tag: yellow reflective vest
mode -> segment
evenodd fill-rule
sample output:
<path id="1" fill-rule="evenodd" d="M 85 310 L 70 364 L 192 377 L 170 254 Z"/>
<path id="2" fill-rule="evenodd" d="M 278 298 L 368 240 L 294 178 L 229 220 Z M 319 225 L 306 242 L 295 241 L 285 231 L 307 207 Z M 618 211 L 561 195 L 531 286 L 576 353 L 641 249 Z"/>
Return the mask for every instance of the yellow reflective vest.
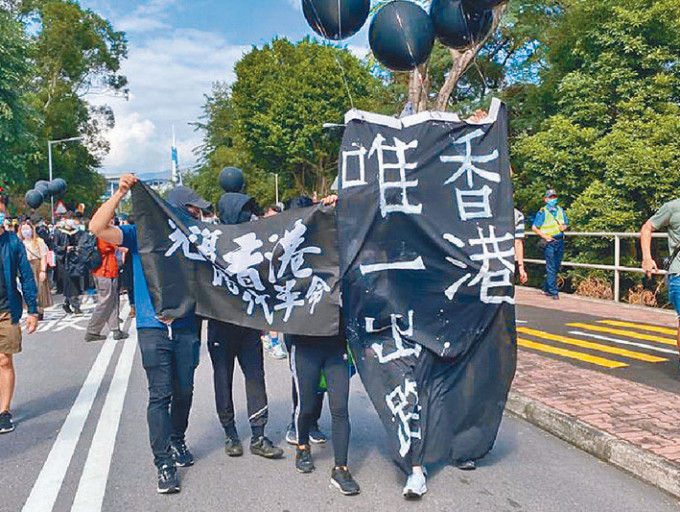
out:
<path id="1" fill-rule="evenodd" d="M 565 224 L 565 217 L 564 210 L 559 206 L 557 210 L 557 215 L 553 215 L 546 206 L 541 209 L 545 215 L 543 224 L 538 229 L 545 235 L 554 237 L 561 233 L 560 226 Z"/>

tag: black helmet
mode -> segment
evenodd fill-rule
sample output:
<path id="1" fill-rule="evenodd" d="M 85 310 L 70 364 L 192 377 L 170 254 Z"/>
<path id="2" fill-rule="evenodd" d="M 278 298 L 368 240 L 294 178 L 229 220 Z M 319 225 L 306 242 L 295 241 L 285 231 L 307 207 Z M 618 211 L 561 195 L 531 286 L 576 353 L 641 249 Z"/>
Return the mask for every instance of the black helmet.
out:
<path id="1" fill-rule="evenodd" d="M 242 170 L 234 167 L 225 167 L 221 172 L 219 178 L 219 183 L 225 192 L 235 192 L 237 193 L 242 191 L 244 187 L 244 180 Z"/>

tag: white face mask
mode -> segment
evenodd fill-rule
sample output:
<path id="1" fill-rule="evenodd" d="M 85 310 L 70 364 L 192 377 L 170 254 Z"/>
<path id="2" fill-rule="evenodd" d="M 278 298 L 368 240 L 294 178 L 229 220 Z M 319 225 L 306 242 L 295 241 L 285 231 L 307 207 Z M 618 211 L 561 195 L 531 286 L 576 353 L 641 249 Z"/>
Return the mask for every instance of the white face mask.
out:
<path id="1" fill-rule="evenodd" d="M 22 237 L 26 239 L 29 239 L 33 237 L 33 233 L 31 229 L 29 228 L 22 228 L 21 231 Z"/>

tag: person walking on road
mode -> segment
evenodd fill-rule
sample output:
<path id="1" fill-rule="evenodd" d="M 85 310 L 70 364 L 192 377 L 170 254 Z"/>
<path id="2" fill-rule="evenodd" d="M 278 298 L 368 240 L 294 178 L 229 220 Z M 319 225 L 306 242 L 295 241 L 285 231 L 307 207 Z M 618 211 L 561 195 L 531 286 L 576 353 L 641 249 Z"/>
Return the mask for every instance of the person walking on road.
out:
<path id="1" fill-rule="evenodd" d="M 125 174 L 120 178 L 118 191 L 100 207 L 91 220 L 90 229 L 96 236 L 107 242 L 127 248 L 132 259 L 138 341 L 148 382 L 149 396 L 147 414 L 150 442 L 158 475 L 157 491 L 163 495 L 180 492 L 180 483 L 176 468 L 194 465 L 194 458 L 184 442 L 193 397 L 194 375 L 198 361 L 200 345 L 194 315 L 175 319 L 157 317 L 150 295 L 137 244 L 137 229 L 135 225 L 116 226 L 111 223 L 118 205 L 137 180 L 132 174 Z M 183 209 L 196 218 L 200 216 L 200 208 L 207 208 L 210 204 L 185 187 L 178 187 L 170 191 L 167 200 L 171 205 Z"/>
<path id="2" fill-rule="evenodd" d="M 283 450 L 271 442 L 265 435 L 265 428 L 268 421 L 268 406 L 265 379 L 263 350 L 259 331 L 229 323 L 210 319 L 208 323 L 208 348 L 212 363 L 216 406 L 217 413 L 225 433 L 225 451 L 228 456 L 235 457 L 243 455 L 243 447 L 236 428 L 232 389 L 235 362 L 237 358 L 245 377 L 247 408 L 252 435 L 250 445 L 251 453 L 269 459 L 277 459 L 283 455 Z M 220 223 L 231 225 L 245 223 L 257 218 L 258 207 L 254 199 L 242 193 L 244 182 L 241 169 L 227 168 L 222 172 L 225 179 L 222 185 L 228 192 L 221 196 L 218 205 Z"/>
<path id="3" fill-rule="evenodd" d="M 35 332 L 38 322 L 37 286 L 23 244 L 13 232 L 6 230 L 4 226 L 7 212 L 8 199 L 0 188 L 0 434 L 10 433 L 15 429 L 11 412 L 11 403 L 15 387 L 16 377 L 13 361 L 13 356 L 21 351 L 22 336 L 19 322 L 23 312 L 23 300 L 28 305 L 28 313 L 25 329 L 28 334 Z M 20 281 L 23 294 L 23 298 L 17 287 L 17 281 Z"/>
<path id="4" fill-rule="evenodd" d="M 115 340 L 127 339 L 128 334 L 120 329 L 118 275 L 119 271 L 117 254 L 118 246 L 98 238 L 96 249 L 101 256 L 102 264 L 92 272 L 98 296 L 98 302 L 87 327 L 84 341 L 88 342 L 105 340 L 106 336 L 100 334 L 106 323 Z"/>
<path id="5" fill-rule="evenodd" d="M 80 296 L 82 293 L 82 287 L 81 282 L 86 271 L 84 263 L 81 260 L 77 249 L 80 239 L 84 233 L 78 229 L 78 224 L 74 218 L 70 218 L 65 221 L 63 226 L 57 230 L 56 237 L 56 250 L 64 297 L 63 310 L 69 314 L 81 315 L 83 314 L 80 308 Z"/>
<path id="6" fill-rule="evenodd" d="M 642 268 L 649 277 L 658 272 L 659 268 L 652 256 L 651 249 L 652 233 L 665 228 L 668 233 L 668 244 L 671 257 L 665 262 L 664 269 L 668 272 L 667 285 L 670 301 L 678 315 L 679 321 L 676 342 L 680 352 L 680 259 L 678 255 L 680 251 L 680 199 L 676 199 L 664 204 L 643 226 L 640 232 L 640 241 L 642 253 Z"/>
<path id="7" fill-rule="evenodd" d="M 39 320 L 42 320 L 45 308 L 52 306 L 52 299 L 47 276 L 47 258 L 49 250 L 44 240 L 37 233 L 36 227 L 27 221 L 20 227 L 20 235 L 25 247 L 29 263 L 31 266 L 36 284 L 38 289 L 38 302 Z"/>
<path id="8" fill-rule="evenodd" d="M 543 290 L 546 295 L 555 300 L 559 300 L 559 291 L 557 285 L 557 274 L 560 272 L 564 250 L 564 233 L 569 225 L 567 216 L 563 208 L 558 205 L 558 196 L 556 190 L 548 189 L 545 195 L 544 200 L 546 204 L 535 216 L 532 228 L 533 232 L 542 238 L 538 246 L 543 248 L 546 265 L 546 277 Z"/>

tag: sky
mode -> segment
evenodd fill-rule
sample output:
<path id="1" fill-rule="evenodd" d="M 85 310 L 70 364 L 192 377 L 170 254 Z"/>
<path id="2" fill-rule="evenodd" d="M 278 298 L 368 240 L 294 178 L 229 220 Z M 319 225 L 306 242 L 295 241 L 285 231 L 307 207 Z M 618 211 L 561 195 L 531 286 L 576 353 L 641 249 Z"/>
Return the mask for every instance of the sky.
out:
<path id="1" fill-rule="evenodd" d="M 102 173 L 111 174 L 126 172 L 155 172 L 169 169 L 173 125 L 175 130 L 181 168 L 195 164 L 194 149 L 202 143 L 202 134 L 190 125 L 200 119 L 205 98 L 216 81 L 231 83 L 234 79 L 233 66 L 253 45 L 260 46 L 279 36 L 295 41 L 314 34 L 305 21 L 299 0 L 81 0 L 82 6 L 93 10 L 111 21 L 115 29 L 125 31 L 128 41 L 128 59 L 123 62 L 122 73 L 128 77 L 130 93 L 128 100 L 108 95 L 92 95 L 88 99 L 91 103 L 112 105 L 116 118 L 116 127 L 106 134 L 112 149 L 103 164 Z M 362 57 L 368 50 L 367 25 L 360 33 L 342 43 Z"/>

